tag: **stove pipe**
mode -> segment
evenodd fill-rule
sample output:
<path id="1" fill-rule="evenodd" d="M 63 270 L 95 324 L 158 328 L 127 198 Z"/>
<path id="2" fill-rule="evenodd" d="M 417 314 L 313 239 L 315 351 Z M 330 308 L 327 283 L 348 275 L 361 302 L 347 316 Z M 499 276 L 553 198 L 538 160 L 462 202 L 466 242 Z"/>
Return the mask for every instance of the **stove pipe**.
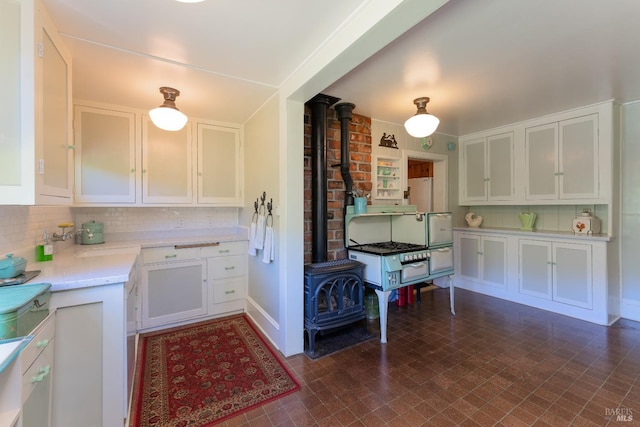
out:
<path id="1" fill-rule="evenodd" d="M 341 147 L 341 156 L 340 171 L 345 184 L 345 189 L 344 208 L 346 212 L 346 206 L 354 204 L 353 191 L 353 180 L 350 173 L 350 152 L 349 148 L 350 142 L 349 126 L 353 115 L 352 112 L 355 107 L 354 103 L 341 103 L 334 106 L 340 123 Z"/>
<path id="2" fill-rule="evenodd" d="M 312 164 L 312 243 L 312 263 L 326 262 L 328 258 L 327 234 L 328 230 L 327 215 L 327 183 L 326 146 L 327 122 L 327 111 L 329 107 L 341 99 L 319 94 L 306 103 L 311 107 L 311 124 Z"/>

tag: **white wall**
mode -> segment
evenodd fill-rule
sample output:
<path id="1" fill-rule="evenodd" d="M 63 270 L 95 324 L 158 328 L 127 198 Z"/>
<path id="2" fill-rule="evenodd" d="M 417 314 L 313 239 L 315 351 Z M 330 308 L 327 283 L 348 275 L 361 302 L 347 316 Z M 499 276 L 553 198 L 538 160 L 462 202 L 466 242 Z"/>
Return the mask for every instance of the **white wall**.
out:
<path id="1" fill-rule="evenodd" d="M 620 246 L 621 250 L 621 265 L 622 287 L 621 316 L 627 318 L 640 321 L 640 257 L 639 253 L 640 245 L 640 100 L 633 103 L 625 104 L 622 109 L 622 133 L 621 178 L 622 193 Z"/>
<path id="2" fill-rule="evenodd" d="M 246 207 L 242 210 L 240 224 L 249 227 L 253 219 L 254 201 L 266 192 L 267 202 L 272 199 L 274 208 L 272 217 L 276 251 L 283 243 L 280 237 L 280 207 L 279 178 L 280 174 L 279 145 L 279 124 L 278 97 L 273 97 L 244 125 L 245 181 L 244 203 Z M 263 251 L 259 251 L 255 257 L 248 256 L 248 275 L 249 279 L 248 300 L 248 312 L 254 320 L 271 340 L 279 347 L 281 346 L 280 331 L 280 319 L 281 311 L 279 303 L 280 289 L 280 278 L 279 271 L 281 260 L 277 253 L 274 261 L 268 264 L 263 262 Z"/>

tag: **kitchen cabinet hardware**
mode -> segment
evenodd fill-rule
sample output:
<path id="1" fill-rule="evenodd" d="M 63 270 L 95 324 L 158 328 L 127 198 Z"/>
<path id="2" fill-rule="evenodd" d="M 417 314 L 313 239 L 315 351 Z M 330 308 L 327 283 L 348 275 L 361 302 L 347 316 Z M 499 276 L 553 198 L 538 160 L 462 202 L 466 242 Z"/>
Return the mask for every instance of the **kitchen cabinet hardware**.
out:
<path id="1" fill-rule="evenodd" d="M 32 378 L 32 383 L 38 383 L 43 381 L 45 377 L 49 375 L 50 371 L 50 365 L 46 365 L 46 366 L 39 368 L 38 373 L 39 374 L 33 377 Z"/>
<path id="2" fill-rule="evenodd" d="M 198 248 L 203 247 L 216 247 L 220 245 L 220 242 L 209 242 L 205 243 L 187 244 L 175 245 L 174 248 L 177 249 Z"/>

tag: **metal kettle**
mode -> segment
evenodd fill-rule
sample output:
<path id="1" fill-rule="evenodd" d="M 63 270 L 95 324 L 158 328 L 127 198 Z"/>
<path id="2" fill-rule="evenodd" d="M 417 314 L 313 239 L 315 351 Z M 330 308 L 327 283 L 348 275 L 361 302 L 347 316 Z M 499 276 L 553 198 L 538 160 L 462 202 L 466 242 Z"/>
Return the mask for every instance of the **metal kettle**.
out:
<path id="1" fill-rule="evenodd" d="M 103 223 L 97 222 L 94 219 L 89 222 L 81 224 L 81 244 L 86 245 L 99 244 L 104 243 Z"/>

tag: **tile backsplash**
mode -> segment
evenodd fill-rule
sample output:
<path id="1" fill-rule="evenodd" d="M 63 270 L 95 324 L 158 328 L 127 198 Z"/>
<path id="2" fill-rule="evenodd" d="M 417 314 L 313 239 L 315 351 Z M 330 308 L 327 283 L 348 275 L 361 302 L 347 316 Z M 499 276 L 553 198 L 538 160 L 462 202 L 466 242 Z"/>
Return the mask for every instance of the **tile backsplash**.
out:
<path id="1" fill-rule="evenodd" d="M 57 224 L 67 222 L 74 222 L 78 228 L 83 223 L 92 220 L 104 223 L 104 232 L 106 237 L 110 233 L 127 233 L 157 231 L 202 229 L 238 226 L 239 208 L 185 207 L 87 208 L 29 206 L 0 206 L 0 254 L 18 253 L 30 260 L 35 253 L 35 246 L 42 238 L 46 230 L 50 234 L 60 231 Z M 74 242 L 56 242 L 54 251 L 58 251 Z"/>

